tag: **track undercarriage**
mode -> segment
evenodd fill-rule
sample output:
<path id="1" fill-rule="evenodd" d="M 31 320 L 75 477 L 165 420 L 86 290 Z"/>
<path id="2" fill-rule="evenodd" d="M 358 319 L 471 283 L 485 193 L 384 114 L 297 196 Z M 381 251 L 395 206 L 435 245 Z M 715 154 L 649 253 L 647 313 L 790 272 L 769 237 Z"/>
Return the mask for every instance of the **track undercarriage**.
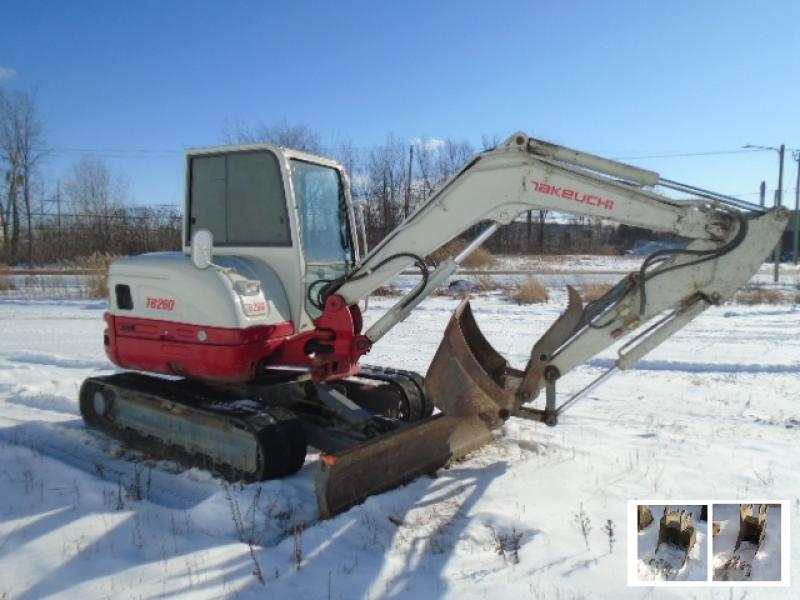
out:
<path id="1" fill-rule="evenodd" d="M 430 416 L 434 405 L 425 397 L 423 377 L 413 372 L 365 366 L 358 375 L 332 384 L 316 385 L 294 371 L 274 371 L 252 384 L 220 384 L 129 373 L 86 379 L 80 391 L 80 411 L 87 424 L 150 456 L 174 460 L 186 466 L 208 469 L 230 480 L 254 481 L 284 477 L 293 474 L 303 466 L 308 446 L 319 450 L 323 457 L 317 484 L 320 509 L 325 517 L 364 499 L 362 493 L 350 494 L 346 483 L 331 475 L 347 469 L 350 458 L 374 438 L 389 453 L 395 455 L 390 433 Z M 385 474 L 397 466 L 375 462 L 373 474 L 360 462 L 358 469 L 370 493 L 402 482 Z M 412 453 L 413 472 L 404 481 L 417 474 L 419 461 L 424 464 L 431 459 Z M 448 455 L 429 469 L 433 471 L 449 459 Z M 396 443 L 406 446 L 406 438 Z"/>

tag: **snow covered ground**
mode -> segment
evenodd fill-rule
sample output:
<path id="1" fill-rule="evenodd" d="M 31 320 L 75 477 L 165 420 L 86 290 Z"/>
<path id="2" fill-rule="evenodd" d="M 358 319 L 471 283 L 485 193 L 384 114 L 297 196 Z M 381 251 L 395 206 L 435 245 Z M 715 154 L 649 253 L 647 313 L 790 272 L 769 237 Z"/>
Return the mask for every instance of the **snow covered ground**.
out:
<path id="1" fill-rule="evenodd" d="M 628 372 L 618 374 L 565 414 L 557 428 L 511 418 L 492 444 L 432 478 L 422 478 L 322 523 L 316 519 L 312 460 L 293 478 L 260 484 L 227 486 L 201 470 L 182 471 L 172 464 L 143 461 L 117 444 L 85 429 L 78 414 L 77 392 L 84 377 L 112 372 L 102 348 L 104 302 L 0 299 L 0 599 L 47 598 L 374 598 L 525 598 L 566 600 L 624 598 L 797 598 L 797 588 L 627 588 L 626 500 L 640 498 L 790 498 L 792 576 L 799 577 L 800 454 L 796 451 L 800 427 L 800 312 L 797 306 L 726 306 L 710 310 Z M 524 364 L 532 344 L 563 308 L 563 294 L 556 294 L 547 306 L 517 306 L 491 296 L 474 301 L 474 314 L 490 341 L 517 366 Z M 432 298 L 375 346 L 368 362 L 425 371 L 456 301 L 449 298 Z M 576 391 L 612 365 L 614 353 L 609 351 L 561 380 L 560 395 Z M 371 300 L 368 321 L 373 322 L 394 299 Z M 585 540 L 579 525 L 581 510 L 587 531 Z"/>

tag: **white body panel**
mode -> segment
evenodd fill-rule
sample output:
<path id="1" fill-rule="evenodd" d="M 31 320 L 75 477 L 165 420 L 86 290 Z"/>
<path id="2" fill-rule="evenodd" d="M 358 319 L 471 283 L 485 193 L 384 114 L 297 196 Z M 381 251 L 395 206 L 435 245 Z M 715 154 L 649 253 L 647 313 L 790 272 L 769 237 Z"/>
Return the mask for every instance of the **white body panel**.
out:
<path id="1" fill-rule="evenodd" d="M 195 268 L 189 257 L 179 252 L 164 252 L 124 258 L 112 263 L 109 272 L 109 288 L 111 295 L 111 312 L 114 316 L 162 320 L 213 327 L 240 328 L 281 323 L 291 320 L 288 302 L 277 275 L 260 261 L 245 257 L 232 257 L 218 261 L 235 266 L 237 273 L 211 268 L 203 270 Z M 238 294 L 233 288 L 234 282 L 257 278 L 266 294 L 249 297 Z M 120 308 L 116 285 L 129 285 L 133 305 L 132 309 Z M 245 305 L 253 305 L 262 302 L 267 306 L 263 313 L 259 306 L 248 311 Z"/>

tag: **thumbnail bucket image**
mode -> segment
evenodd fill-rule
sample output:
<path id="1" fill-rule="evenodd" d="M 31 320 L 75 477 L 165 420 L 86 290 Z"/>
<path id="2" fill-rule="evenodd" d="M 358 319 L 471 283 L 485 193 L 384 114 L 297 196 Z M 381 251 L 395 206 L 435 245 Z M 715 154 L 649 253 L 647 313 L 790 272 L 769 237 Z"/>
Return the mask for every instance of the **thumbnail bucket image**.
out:
<path id="1" fill-rule="evenodd" d="M 708 507 L 704 505 L 637 505 L 637 572 L 639 581 L 707 581 L 707 521 Z"/>
<path id="2" fill-rule="evenodd" d="M 781 581 L 781 506 L 777 504 L 754 504 L 714 504 L 713 509 L 713 581 Z"/>

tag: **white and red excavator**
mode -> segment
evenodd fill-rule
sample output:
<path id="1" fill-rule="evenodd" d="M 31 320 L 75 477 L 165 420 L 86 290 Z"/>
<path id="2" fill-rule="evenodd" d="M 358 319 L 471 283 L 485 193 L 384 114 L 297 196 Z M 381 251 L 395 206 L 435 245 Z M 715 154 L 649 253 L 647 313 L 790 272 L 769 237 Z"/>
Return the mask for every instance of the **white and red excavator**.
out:
<path id="1" fill-rule="evenodd" d="M 345 172 L 337 162 L 285 148 L 264 144 L 191 150 L 187 155 L 183 252 L 154 253 L 117 260 L 109 270 L 110 308 L 106 316 L 105 348 L 112 363 L 130 371 L 84 381 L 79 404 L 85 423 L 149 454 L 203 467 L 232 479 L 258 480 L 291 475 L 304 464 L 307 446 L 320 450 L 316 487 L 321 517 L 331 516 L 367 498 L 436 469 L 492 440 L 492 431 L 514 416 L 555 424 L 560 413 L 617 369 L 626 369 L 707 308 L 724 302 L 750 279 L 779 240 L 790 216 L 784 208 L 771 210 L 662 178 L 654 172 L 516 134 L 494 149 L 476 155 L 371 251 L 365 250 Z M 566 310 L 535 345 L 525 369 L 515 370 L 483 337 L 466 301 L 457 308 L 425 377 L 408 371 L 359 365 L 359 359 L 459 268 L 459 263 L 501 226 L 530 210 L 547 210 L 609 220 L 686 238 L 685 248 L 656 251 L 601 298 L 586 305 L 572 288 Z M 558 405 L 556 381 L 592 356 L 623 339 L 615 366 L 585 389 Z M 422 280 L 364 332 L 359 302 L 409 267 L 418 268 Z M 457 255 L 433 267 L 424 257 L 481 223 L 484 229 Z M 658 188 L 678 190 L 693 199 L 675 200 L 654 191 Z"/>

